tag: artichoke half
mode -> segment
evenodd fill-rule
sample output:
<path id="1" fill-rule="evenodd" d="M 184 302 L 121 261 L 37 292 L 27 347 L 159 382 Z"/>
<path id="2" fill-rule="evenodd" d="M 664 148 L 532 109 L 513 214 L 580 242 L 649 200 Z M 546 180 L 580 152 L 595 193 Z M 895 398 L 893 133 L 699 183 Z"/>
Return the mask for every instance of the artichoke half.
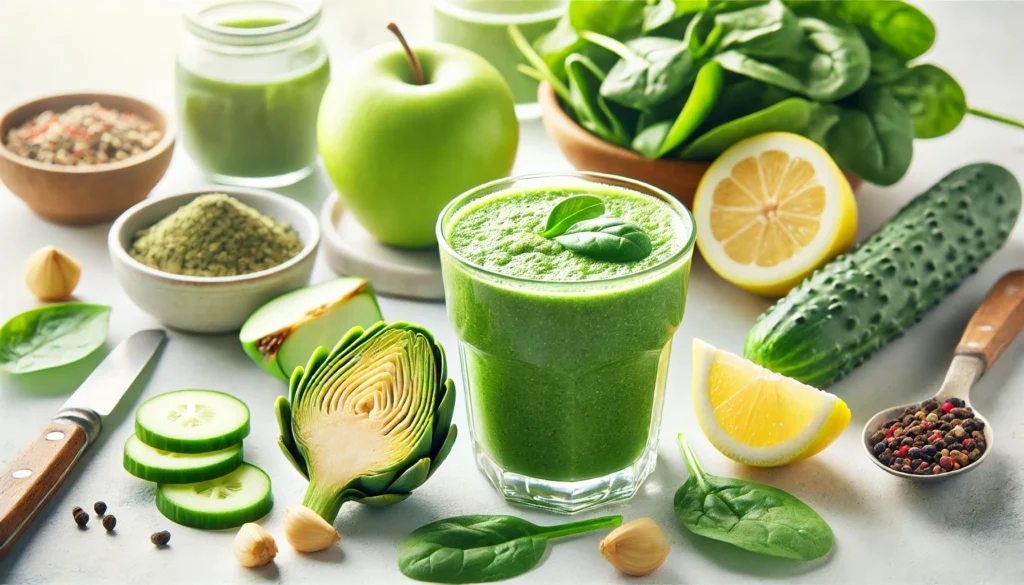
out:
<path id="1" fill-rule="evenodd" d="M 432 475 L 450 452 L 458 433 L 452 421 L 455 403 L 455 387 L 447 375 L 445 353 L 424 328 L 404 322 L 378 323 L 367 329 L 355 326 L 329 351 L 321 346 L 312 354 L 305 368 L 296 368 L 290 380 L 289 395 L 277 398 L 276 408 L 281 434 L 278 441 L 284 454 L 310 483 L 302 504 L 332 524 L 344 502 L 353 501 L 372 506 L 386 506 L 403 500 Z"/>

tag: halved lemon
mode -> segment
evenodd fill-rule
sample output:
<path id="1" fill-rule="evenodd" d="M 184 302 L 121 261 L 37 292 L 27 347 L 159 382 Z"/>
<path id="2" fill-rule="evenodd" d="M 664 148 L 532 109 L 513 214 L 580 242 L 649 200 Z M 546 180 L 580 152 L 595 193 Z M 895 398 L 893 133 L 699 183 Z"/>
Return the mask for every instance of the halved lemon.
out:
<path id="1" fill-rule="evenodd" d="M 693 376 L 692 397 L 696 416 L 708 440 L 721 452 L 732 459 L 752 466 L 773 467 L 801 460 L 818 453 L 839 437 L 850 421 L 851 413 L 846 404 L 836 396 L 775 373 L 731 353 L 723 351 L 695 338 L 693 344 Z"/>
<path id="2" fill-rule="evenodd" d="M 697 188 L 693 208 L 697 226 L 697 244 L 704 258 L 717 274 L 743 288 L 763 295 L 782 296 L 817 268 L 852 246 L 857 228 L 857 208 L 850 185 L 837 165 L 821 147 L 805 137 L 789 133 L 776 132 L 763 134 L 738 142 L 723 153 L 712 163 Z"/>

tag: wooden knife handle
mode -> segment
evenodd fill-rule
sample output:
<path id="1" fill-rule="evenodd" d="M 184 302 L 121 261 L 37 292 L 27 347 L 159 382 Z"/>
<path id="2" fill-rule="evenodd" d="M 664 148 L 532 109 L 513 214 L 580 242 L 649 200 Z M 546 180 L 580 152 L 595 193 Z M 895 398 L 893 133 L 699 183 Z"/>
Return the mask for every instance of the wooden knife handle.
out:
<path id="1" fill-rule="evenodd" d="M 1017 270 L 1007 274 L 1000 279 L 971 318 L 955 351 L 955 355 L 974 355 L 984 360 L 986 370 L 993 364 L 1024 326 L 1024 270 Z"/>
<path id="2" fill-rule="evenodd" d="M 79 426 L 73 423 L 52 421 L 26 450 L 13 460 L 0 475 L 0 560 L 4 557 L 40 510 L 57 490 L 73 468 L 88 444 L 87 433 Z M 66 521 L 74 522 L 69 509 Z"/>

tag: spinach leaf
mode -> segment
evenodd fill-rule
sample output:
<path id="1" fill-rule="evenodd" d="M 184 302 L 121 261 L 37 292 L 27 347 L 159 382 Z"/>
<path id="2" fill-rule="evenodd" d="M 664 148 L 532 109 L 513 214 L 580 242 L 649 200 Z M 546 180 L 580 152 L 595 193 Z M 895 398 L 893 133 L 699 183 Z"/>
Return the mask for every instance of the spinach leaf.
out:
<path id="1" fill-rule="evenodd" d="M 615 53 L 621 58 L 609 72 L 601 86 L 600 94 L 607 99 L 637 110 L 647 110 L 680 94 L 694 81 L 697 71 L 694 60 L 690 54 L 685 43 L 672 39 L 657 37 L 641 37 L 624 44 L 612 38 L 584 31 L 582 37 Z"/>
<path id="2" fill-rule="evenodd" d="M 937 66 L 925 64 L 912 67 L 905 74 L 887 85 L 896 99 L 903 103 L 909 113 L 914 125 L 914 137 L 919 138 L 932 138 L 944 135 L 955 129 L 967 113 L 967 104 L 963 90 L 954 78 Z"/>
<path id="3" fill-rule="evenodd" d="M 10 373 L 19 374 L 58 367 L 75 362 L 85 357 L 105 343 L 107 336 L 111 308 L 106 306 L 72 302 L 45 306 L 19 314 L 8 321 L 0 329 L 0 368 Z"/>
<path id="4" fill-rule="evenodd" d="M 869 29 L 859 27 L 859 31 L 869 49 L 871 64 L 871 74 L 866 85 L 874 86 L 883 85 L 897 79 L 906 73 L 908 69 L 906 61 L 890 47 L 884 43 Z"/>
<path id="5" fill-rule="evenodd" d="M 575 111 L 577 121 L 587 130 L 607 141 L 620 146 L 628 146 L 629 138 L 625 128 L 617 115 L 610 107 L 604 97 L 600 95 L 599 88 L 606 75 L 590 59 L 580 54 L 572 54 L 565 62 L 569 86 L 570 104 Z"/>
<path id="6" fill-rule="evenodd" d="M 616 217 L 608 216 L 579 222 L 570 227 L 565 233 L 553 238 L 564 247 L 577 253 L 598 260 L 612 262 L 628 262 L 642 260 L 652 253 L 652 245 L 649 235 L 638 225 Z"/>
<path id="7" fill-rule="evenodd" d="M 827 555 L 833 548 L 834 536 L 828 524 L 808 505 L 783 490 L 757 483 L 706 474 L 683 435 L 679 434 L 678 438 L 690 475 L 675 495 L 674 504 L 677 517 L 685 528 L 698 535 L 728 543 L 753 552 L 779 557 L 801 560 L 813 560 Z"/>
<path id="8" fill-rule="evenodd" d="M 796 96 L 793 92 L 738 75 L 726 72 L 723 84 L 723 88 L 712 112 L 698 131 L 698 135 L 727 122 L 745 116 L 772 106 L 784 100 Z"/>
<path id="9" fill-rule="evenodd" d="M 644 8 L 644 15 L 641 32 L 645 35 L 653 33 L 657 36 L 682 39 L 690 22 L 696 14 L 707 8 L 710 0 L 659 0 L 654 4 L 650 4 Z"/>
<path id="10" fill-rule="evenodd" d="M 763 57 L 785 57 L 797 50 L 803 41 L 803 34 L 796 15 L 779 0 L 770 0 L 769 2 L 745 7 L 739 10 L 724 11 L 714 16 L 715 27 L 720 29 L 715 50 L 719 52 L 734 48 L 747 55 Z"/>
<path id="11" fill-rule="evenodd" d="M 817 105 L 802 98 L 793 97 L 761 110 L 740 118 L 726 122 L 709 130 L 695 139 L 681 151 L 679 159 L 688 160 L 712 160 L 738 141 L 763 133 L 779 131 L 784 132 L 803 133 L 810 120 L 812 111 Z"/>
<path id="12" fill-rule="evenodd" d="M 440 583 L 482 583 L 507 579 L 526 573 L 539 563 L 545 551 L 548 540 L 599 529 L 615 527 L 622 523 L 622 516 L 608 516 L 550 527 L 541 527 L 512 516 L 471 515 L 454 517 L 432 522 L 413 531 L 399 545 L 398 562 L 401 572 L 408 577 L 420 581 Z"/>
<path id="13" fill-rule="evenodd" d="M 507 32 L 514 45 L 518 48 L 530 65 L 529 69 L 539 74 L 539 78 L 531 75 L 541 81 L 547 81 L 552 87 L 556 94 L 565 102 L 571 101 L 568 88 L 559 76 L 554 73 L 525 37 L 516 24 L 508 25 Z M 527 73 L 520 64 L 517 68 L 520 72 Z"/>
<path id="14" fill-rule="evenodd" d="M 889 0 L 786 0 L 787 4 L 800 14 L 811 15 L 833 21 L 842 21 L 869 29 L 884 43 L 890 47 L 905 61 L 910 61 L 924 54 L 932 45 L 935 39 L 935 28 L 930 19 L 917 8 L 903 1 Z"/>
<path id="15" fill-rule="evenodd" d="M 906 107 L 885 87 L 866 89 L 847 100 L 839 110 L 839 120 L 828 132 L 825 139 L 826 148 L 840 168 L 854 173 L 866 181 L 880 185 L 890 185 L 901 179 L 909 167 L 913 151 L 914 126 Z"/>
<path id="16" fill-rule="evenodd" d="M 723 70 L 720 65 L 714 62 L 708 62 L 699 71 L 693 87 L 685 104 L 675 120 L 656 124 L 637 135 L 632 144 L 634 150 L 649 158 L 661 158 L 676 148 L 681 144 L 696 130 L 712 111 L 722 87 L 723 79 Z"/>
<path id="17" fill-rule="evenodd" d="M 840 116 L 840 111 L 839 107 L 832 104 L 814 104 L 807 125 L 802 133 L 806 137 L 827 149 L 827 136 L 829 131 L 839 122 Z"/>
<path id="18" fill-rule="evenodd" d="M 574 0 L 570 0 L 568 10 L 568 18 L 571 25 L 579 32 L 587 31 L 619 39 L 631 38 L 640 32 L 644 17 L 644 10 L 648 4 L 643 1 Z"/>
<path id="19" fill-rule="evenodd" d="M 807 41 L 790 55 L 777 58 L 762 58 L 750 55 L 736 49 L 718 53 L 715 57 L 727 70 L 804 95 L 818 101 L 835 101 L 853 94 L 864 85 L 870 75 L 870 53 L 867 46 L 854 26 L 829 23 L 815 18 L 802 18 L 799 22 Z"/>
<path id="20" fill-rule="evenodd" d="M 603 71 L 607 71 L 613 65 L 617 58 L 614 54 L 597 45 L 585 41 L 569 22 L 568 16 L 563 16 L 553 29 L 540 37 L 534 42 L 533 47 L 557 78 L 565 81 L 567 77 L 565 63 L 566 59 L 572 54 L 577 53 L 589 58 Z"/>
<path id="21" fill-rule="evenodd" d="M 604 214 L 605 208 L 603 201 L 598 197 L 591 195 L 578 195 L 564 198 L 550 211 L 546 221 L 545 231 L 539 234 L 546 238 L 552 238 L 563 234 L 575 224 L 585 220 L 594 219 Z"/>

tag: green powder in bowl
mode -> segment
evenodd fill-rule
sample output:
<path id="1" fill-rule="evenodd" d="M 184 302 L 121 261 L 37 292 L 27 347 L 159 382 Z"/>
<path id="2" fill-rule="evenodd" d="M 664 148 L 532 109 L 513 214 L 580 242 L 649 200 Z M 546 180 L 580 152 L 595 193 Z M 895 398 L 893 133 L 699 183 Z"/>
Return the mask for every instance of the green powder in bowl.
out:
<path id="1" fill-rule="evenodd" d="M 303 248 L 295 231 L 287 224 L 279 222 L 225 194 L 213 193 L 200 196 L 150 227 L 137 232 L 129 253 L 136 260 L 159 271 L 188 276 L 217 277 L 243 275 L 273 268 L 296 256 Z"/>

